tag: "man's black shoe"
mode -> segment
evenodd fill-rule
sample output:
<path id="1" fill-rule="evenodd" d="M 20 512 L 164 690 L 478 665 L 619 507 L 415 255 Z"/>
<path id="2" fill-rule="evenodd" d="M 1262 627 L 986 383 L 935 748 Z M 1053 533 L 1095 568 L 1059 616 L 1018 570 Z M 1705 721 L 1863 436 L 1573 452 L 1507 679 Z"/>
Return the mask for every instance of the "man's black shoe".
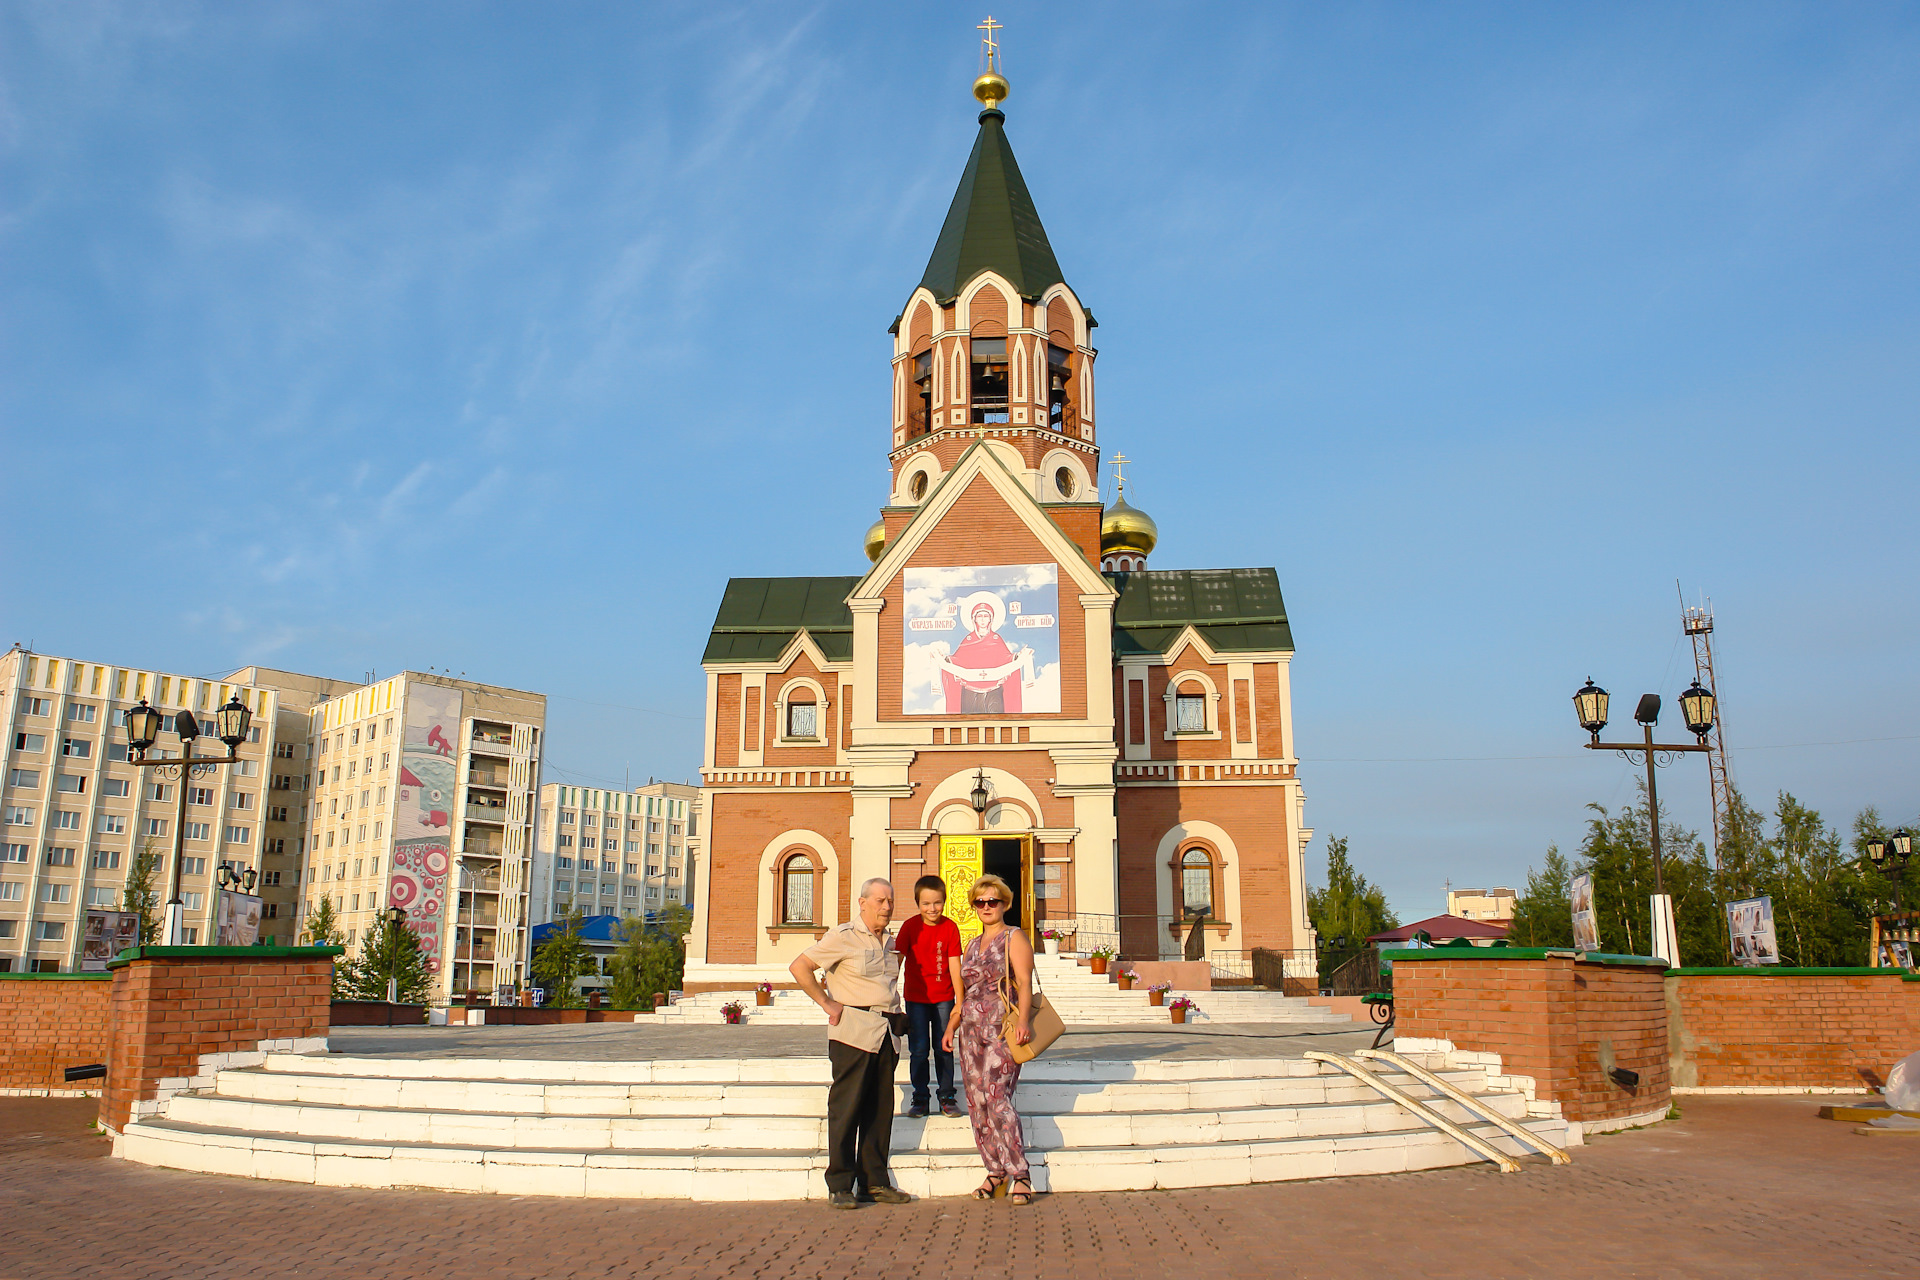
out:
<path id="1" fill-rule="evenodd" d="M 955 1102 L 951 1101 L 946 1101 L 941 1104 L 941 1114 L 946 1117 L 951 1118 L 958 1118 L 962 1116 L 962 1112 Z"/>
<path id="2" fill-rule="evenodd" d="M 901 1204 L 910 1203 L 913 1198 L 906 1193 L 892 1186 L 873 1187 L 868 1194 L 868 1198 L 875 1202 L 887 1204 Z"/>
<path id="3" fill-rule="evenodd" d="M 906 1117 L 916 1119 L 925 1118 L 928 1114 L 928 1106 L 924 1103 L 916 1102 L 911 1104 L 906 1113 Z"/>
<path id="4" fill-rule="evenodd" d="M 836 1209 L 854 1209 L 858 1207 L 858 1201 L 851 1191 L 835 1191 L 830 1193 L 828 1202 L 830 1207 Z"/>

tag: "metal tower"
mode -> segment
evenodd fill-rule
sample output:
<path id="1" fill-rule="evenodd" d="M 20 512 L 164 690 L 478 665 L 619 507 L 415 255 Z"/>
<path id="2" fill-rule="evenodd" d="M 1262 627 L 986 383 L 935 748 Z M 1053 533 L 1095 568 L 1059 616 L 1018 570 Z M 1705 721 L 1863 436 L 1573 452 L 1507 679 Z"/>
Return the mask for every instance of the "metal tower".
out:
<path id="1" fill-rule="evenodd" d="M 1681 593 L 1683 629 L 1692 642 L 1697 681 L 1714 694 L 1714 725 L 1709 741 L 1709 768 L 1715 840 L 1715 870 L 1719 872 L 1721 846 L 1731 830 L 1733 820 L 1731 779 L 1724 738 L 1723 703 L 1718 692 L 1713 668 L 1712 636 L 1714 625 L 1710 599 L 1697 606 L 1687 606 Z"/>

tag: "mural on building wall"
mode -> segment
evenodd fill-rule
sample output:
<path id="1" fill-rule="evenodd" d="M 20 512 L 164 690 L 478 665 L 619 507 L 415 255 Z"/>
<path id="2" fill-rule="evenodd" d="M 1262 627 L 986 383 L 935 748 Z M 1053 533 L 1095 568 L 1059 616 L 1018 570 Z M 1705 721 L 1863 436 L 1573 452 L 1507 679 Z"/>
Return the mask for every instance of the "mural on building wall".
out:
<path id="1" fill-rule="evenodd" d="M 1057 566 L 1049 564 L 906 569 L 904 576 L 902 712 L 909 715 L 1022 714 L 1057 712 L 1061 709 L 1061 684 Z"/>
<path id="2" fill-rule="evenodd" d="M 461 695 L 459 690 L 412 684 L 407 697 L 387 901 L 406 910 L 408 928 L 418 936 L 428 972 L 437 974 L 442 966 L 441 947 L 451 864 L 451 811 L 457 791 L 457 760 L 454 747 L 461 721 Z"/>

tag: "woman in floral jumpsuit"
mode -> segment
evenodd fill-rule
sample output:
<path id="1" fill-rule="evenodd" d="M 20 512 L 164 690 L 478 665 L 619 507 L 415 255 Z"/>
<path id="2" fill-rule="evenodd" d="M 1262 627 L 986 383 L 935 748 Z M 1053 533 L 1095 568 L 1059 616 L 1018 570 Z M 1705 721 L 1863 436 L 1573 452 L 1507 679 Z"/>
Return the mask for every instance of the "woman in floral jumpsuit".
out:
<path id="1" fill-rule="evenodd" d="M 973 1195 L 990 1200 L 1003 1182 L 1008 1184 L 1014 1204 L 1030 1204 L 1033 1193 L 1013 1096 L 1021 1070 L 1002 1035 L 1002 984 L 1010 975 L 1009 994 L 1018 1007 L 1017 1044 L 1031 1040 L 1033 948 L 1022 931 L 1006 926 L 1003 915 L 1012 902 L 1012 888 L 996 875 L 978 877 L 971 888 L 972 905 L 986 928 L 968 947 L 960 963 L 964 993 L 946 1032 L 945 1046 L 953 1051 L 957 1040 L 973 1134 L 989 1177 Z"/>

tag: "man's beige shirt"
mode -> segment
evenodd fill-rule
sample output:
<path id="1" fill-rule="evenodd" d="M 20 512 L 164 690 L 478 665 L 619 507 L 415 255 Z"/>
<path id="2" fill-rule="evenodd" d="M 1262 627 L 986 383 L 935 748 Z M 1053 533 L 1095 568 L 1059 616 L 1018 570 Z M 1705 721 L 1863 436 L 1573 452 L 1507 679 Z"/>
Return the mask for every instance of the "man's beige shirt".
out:
<path id="1" fill-rule="evenodd" d="M 834 927 L 802 954 L 809 962 L 823 970 L 828 991 L 834 1000 L 848 1006 L 868 1006 L 883 1011 L 900 1011 L 899 981 L 901 960 L 894 948 L 894 935 L 890 929 L 875 935 L 858 918 Z M 869 1052 L 877 1052 L 888 1029 L 884 1018 L 857 1008 L 845 1011 L 839 1024 L 829 1027 L 829 1038 L 850 1044 Z"/>

